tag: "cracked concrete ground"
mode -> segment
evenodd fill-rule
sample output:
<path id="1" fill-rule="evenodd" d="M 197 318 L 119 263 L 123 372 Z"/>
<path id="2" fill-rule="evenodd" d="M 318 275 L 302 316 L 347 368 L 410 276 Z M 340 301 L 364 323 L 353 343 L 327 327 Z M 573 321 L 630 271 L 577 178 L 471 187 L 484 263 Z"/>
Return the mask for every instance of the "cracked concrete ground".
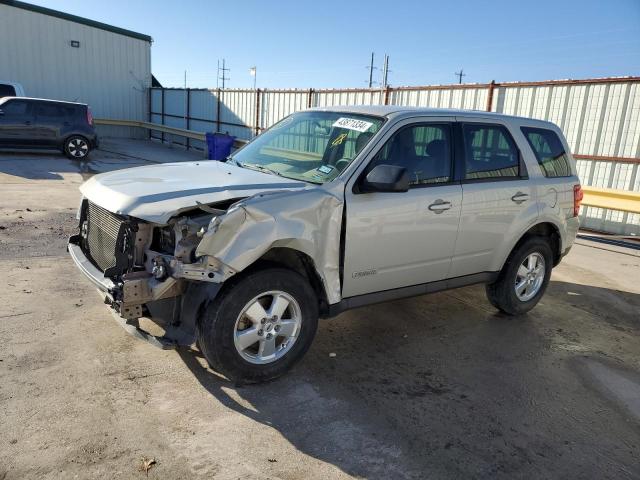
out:
<path id="1" fill-rule="evenodd" d="M 497 315 L 478 286 L 359 309 L 321 323 L 315 343 L 301 364 L 284 378 L 265 385 L 235 388 L 206 368 L 197 350 L 162 351 L 127 335 L 113 320 L 93 288 L 78 273 L 65 253 L 66 236 L 74 230 L 79 184 L 94 172 L 158 161 L 193 159 L 201 156 L 143 141 L 106 141 L 85 166 L 56 155 L 0 153 L 0 392 L 0 479 L 49 478 L 146 478 L 139 469 L 142 458 L 156 458 L 148 478 L 286 479 L 383 478 L 640 478 L 640 251 L 581 239 L 553 275 L 548 293 L 532 313 L 516 319 Z"/>

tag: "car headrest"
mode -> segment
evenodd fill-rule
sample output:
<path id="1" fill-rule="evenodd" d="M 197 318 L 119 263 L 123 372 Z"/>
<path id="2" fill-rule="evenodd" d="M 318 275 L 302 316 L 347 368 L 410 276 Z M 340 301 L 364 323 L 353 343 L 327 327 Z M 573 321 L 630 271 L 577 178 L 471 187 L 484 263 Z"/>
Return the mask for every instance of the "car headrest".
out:
<path id="1" fill-rule="evenodd" d="M 426 145 L 425 151 L 428 156 L 433 157 L 444 157 L 446 153 L 446 144 L 445 140 L 439 139 L 435 139 L 437 140 L 433 140 Z"/>

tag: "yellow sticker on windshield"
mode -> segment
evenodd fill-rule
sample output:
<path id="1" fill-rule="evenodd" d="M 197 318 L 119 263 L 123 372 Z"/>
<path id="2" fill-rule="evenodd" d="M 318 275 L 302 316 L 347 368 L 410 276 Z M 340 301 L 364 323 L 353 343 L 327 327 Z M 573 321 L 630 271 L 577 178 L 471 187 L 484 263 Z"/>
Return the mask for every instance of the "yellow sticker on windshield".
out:
<path id="1" fill-rule="evenodd" d="M 337 137 L 334 140 L 331 145 L 333 146 L 337 146 L 342 144 L 346 138 L 347 138 L 348 134 L 344 133 L 342 134 L 341 134 Z"/>

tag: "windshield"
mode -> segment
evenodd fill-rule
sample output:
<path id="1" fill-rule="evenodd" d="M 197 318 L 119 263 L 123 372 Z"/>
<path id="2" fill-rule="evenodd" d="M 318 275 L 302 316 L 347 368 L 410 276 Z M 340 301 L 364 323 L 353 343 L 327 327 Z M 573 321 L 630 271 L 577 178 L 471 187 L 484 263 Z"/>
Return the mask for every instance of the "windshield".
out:
<path id="1" fill-rule="evenodd" d="M 356 114 L 333 112 L 310 111 L 295 113 L 276 124 L 232 156 L 232 160 L 241 166 L 269 172 L 288 178 L 316 183 L 323 183 L 333 180 L 349 165 L 380 128 L 383 122 L 382 118 Z"/>

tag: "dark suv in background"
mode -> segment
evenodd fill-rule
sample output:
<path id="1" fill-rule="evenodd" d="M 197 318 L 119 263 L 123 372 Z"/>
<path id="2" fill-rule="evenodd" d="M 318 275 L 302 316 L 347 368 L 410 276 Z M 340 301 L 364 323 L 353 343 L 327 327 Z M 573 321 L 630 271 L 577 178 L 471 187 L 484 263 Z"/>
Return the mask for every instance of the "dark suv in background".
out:
<path id="1" fill-rule="evenodd" d="M 60 101 L 19 97 L 5 97 L 0 100 L 0 149 L 52 149 L 61 150 L 71 159 L 85 159 L 90 151 L 98 146 L 98 139 L 94 128 L 92 114 L 89 106 L 85 104 Z"/>

